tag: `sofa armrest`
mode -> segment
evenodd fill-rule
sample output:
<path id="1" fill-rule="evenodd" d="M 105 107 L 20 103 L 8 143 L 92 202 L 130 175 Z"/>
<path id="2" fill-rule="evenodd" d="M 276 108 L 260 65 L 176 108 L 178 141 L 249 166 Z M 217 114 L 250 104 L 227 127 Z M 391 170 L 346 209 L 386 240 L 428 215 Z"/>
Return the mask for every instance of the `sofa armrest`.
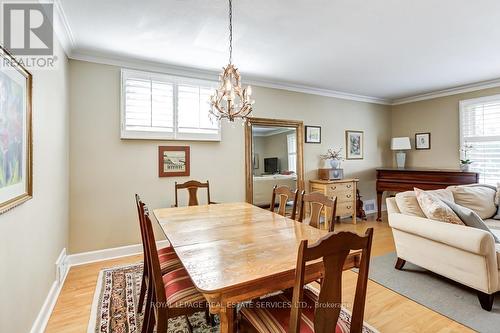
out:
<path id="1" fill-rule="evenodd" d="M 388 216 L 390 226 L 395 229 L 441 243 L 476 254 L 483 255 L 488 255 L 495 254 L 495 243 L 492 235 L 486 231 L 471 227 L 436 221 L 430 219 L 406 215 L 399 213 L 393 213 Z"/>

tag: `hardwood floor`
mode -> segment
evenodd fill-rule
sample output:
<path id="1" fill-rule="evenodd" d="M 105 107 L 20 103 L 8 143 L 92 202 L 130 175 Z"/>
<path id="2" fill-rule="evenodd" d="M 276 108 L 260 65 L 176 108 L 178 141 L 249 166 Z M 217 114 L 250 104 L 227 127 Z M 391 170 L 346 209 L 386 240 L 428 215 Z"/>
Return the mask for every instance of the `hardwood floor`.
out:
<path id="1" fill-rule="evenodd" d="M 374 282 L 369 280 L 365 313 L 365 321 L 383 333 L 388 332 L 474 332 L 474 331 L 458 323 L 396 293 Z M 137 262 L 141 260 L 141 255 L 127 257 L 84 265 L 71 268 L 47 327 L 46 332 L 69 332 L 86 332 L 98 273 L 103 268 Z M 335 231 L 347 230 L 362 233 L 369 227 L 374 227 L 374 235 L 372 256 L 380 256 L 395 250 L 391 230 L 388 225 L 386 216 L 383 217 L 383 222 L 375 222 L 375 216 L 369 216 L 367 221 L 359 222 L 355 225 L 347 223 L 335 224 Z M 343 274 L 343 301 L 347 304 L 352 304 L 354 296 L 355 285 L 357 274 L 349 271 Z"/>

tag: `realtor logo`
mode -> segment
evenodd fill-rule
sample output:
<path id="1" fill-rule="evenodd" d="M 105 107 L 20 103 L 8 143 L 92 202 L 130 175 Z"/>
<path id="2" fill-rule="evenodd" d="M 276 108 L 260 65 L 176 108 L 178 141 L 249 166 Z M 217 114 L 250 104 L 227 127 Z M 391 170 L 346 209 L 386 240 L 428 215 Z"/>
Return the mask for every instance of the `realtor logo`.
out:
<path id="1" fill-rule="evenodd" d="M 6 48 L 15 55 L 53 55 L 53 4 L 29 3 L 3 3 L 3 41 Z"/>

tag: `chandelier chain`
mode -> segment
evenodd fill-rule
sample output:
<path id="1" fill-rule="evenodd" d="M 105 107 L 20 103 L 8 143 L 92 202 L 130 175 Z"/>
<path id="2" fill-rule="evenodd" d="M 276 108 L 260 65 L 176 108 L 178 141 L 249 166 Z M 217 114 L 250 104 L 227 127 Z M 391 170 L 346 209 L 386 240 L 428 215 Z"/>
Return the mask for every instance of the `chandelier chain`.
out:
<path id="1" fill-rule="evenodd" d="M 231 65 L 232 61 L 232 0 L 229 0 L 229 62 Z"/>

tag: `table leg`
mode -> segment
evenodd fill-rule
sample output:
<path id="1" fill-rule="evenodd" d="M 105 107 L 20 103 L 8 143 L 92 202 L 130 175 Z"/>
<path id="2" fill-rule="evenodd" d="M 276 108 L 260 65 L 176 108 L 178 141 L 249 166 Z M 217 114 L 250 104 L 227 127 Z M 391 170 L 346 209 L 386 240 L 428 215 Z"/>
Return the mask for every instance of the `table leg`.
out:
<path id="1" fill-rule="evenodd" d="M 236 332 L 235 321 L 235 314 L 234 316 L 235 308 L 232 306 L 227 305 L 229 306 L 223 307 L 221 308 L 219 313 L 220 323 L 220 333 L 232 333 Z"/>
<path id="2" fill-rule="evenodd" d="M 382 199 L 383 191 L 377 191 L 377 210 L 378 208 L 377 215 L 377 221 L 382 221 L 381 217 L 382 213 Z"/>

